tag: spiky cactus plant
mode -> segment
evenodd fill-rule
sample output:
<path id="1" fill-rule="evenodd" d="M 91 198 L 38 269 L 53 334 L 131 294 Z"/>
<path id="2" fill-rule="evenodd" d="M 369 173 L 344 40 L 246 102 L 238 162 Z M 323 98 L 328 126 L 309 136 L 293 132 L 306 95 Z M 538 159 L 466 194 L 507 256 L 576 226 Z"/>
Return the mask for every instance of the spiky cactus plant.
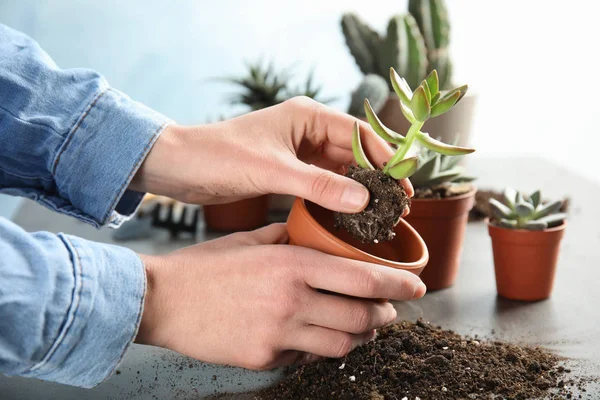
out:
<path id="1" fill-rule="evenodd" d="M 489 201 L 493 217 L 496 223 L 500 226 L 511 229 L 541 230 L 561 225 L 567 217 L 567 213 L 560 213 L 563 202 L 559 200 L 554 201 L 543 204 L 541 194 L 539 190 L 526 197 L 521 193 L 511 188 L 507 188 L 504 193 L 504 203 L 492 198 Z"/>
<path id="2" fill-rule="evenodd" d="M 356 62 L 363 74 L 377 74 L 386 78 L 390 67 L 396 69 L 400 75 L 404 77 L 411 88 L 416 88 L 425 76 L 434 69 L 438 70 L 440 81 L 440 89 L 445 90 L 451 87 L 451 63 L 448 55 L 449 33 L 450 25 L 445 5 L 443 0 L 409 0 L 409 13 L 392 17 L 389 22 L 385 36 L 381 35 L 370 27 L 354 14 L 350 13 L 343 15 L 341 23 L 346 43 Z"/>
<path id="3" fill-rule="evenodd" d="M 382 109 L 389 95 L 389 91 L 387 81 L 380 76 L 375 74 L 369 74 L 364 76 L 358 87 L 354 91 L 351 96 L 351 102 L 348 111 L 349 114 L 360 118 L 366 118 L 366 115 L 364 111 L 364 100 L 368 99 L 372 107 L 376 113 Z"/>

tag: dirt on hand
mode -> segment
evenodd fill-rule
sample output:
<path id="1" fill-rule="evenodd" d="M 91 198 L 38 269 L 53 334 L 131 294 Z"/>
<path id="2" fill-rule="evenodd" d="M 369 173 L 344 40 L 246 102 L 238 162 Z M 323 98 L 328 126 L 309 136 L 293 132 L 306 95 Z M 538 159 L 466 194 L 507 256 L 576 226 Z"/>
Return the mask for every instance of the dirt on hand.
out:
<path id="1" fill-rule="evenodd" d="M 415 323 L 404 322 L 382 329 L 376 339 L 356 349 L 343 359 L 329 359 L 300 367 L 287 376 L 277 385 L 253 394 L 253 399 L 259 399 L 364 400 L 501 399 L 516 400 L 549 398 L 554 399 L 589 398 L 577 393 L 585 393 L 586 380 L 582 378 L 572 378 L 570 370 L 565 368 L 560 358 L 542 348 L 524 347 L 499 341 L 481 340 L 462 336 L 419 320 Z"/>
<path id="2" fill-rule="evenodd" d="M 346 176 L 363 184 L 370 191 L 370 202 L 362 212 L 355 214 L 335 213 L 334 217 L 336 229 L 345 229 L 356 239 L 364 243 L 377 243 L 392 240 L 395 234 L 393 230 L 405 208 L 410 205 L 410 200 L 402 186 L 394 179 L 379 170 L 371 170 L 350 166 Z"/>

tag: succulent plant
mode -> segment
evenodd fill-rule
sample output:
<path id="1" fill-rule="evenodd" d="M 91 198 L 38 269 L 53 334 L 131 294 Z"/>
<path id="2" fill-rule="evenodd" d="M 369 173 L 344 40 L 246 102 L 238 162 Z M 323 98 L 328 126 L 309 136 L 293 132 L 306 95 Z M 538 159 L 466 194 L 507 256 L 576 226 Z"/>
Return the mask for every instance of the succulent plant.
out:
<path id="1" fill-rule="evenodd" d="M 243 88 L 242 92 L 234 95 L 230 102 L 233 104 L 242 104 L 246 105 L 253 111 L 276 105 L 294 96 L 302 95 L 310 97 L 323 103 L 331 101 L 333 99 L 319 99 L 318 97 L 323 87 L 314 85 L 313 78 L 313 72 L 311 72 L 303 86 L 299 88 L 293 88 L 291 87 L 289 70 L 276 71 L 272 63 L 265 66 L 262 63 L 248 64 L 248 73 L 246 77 L 240 78 L 228 78 L 224 79 Z"/>
<path id="2" fill-rule="evenodd" d="M 366 74 L 363 78 L 359 85 L 352 94 L 351 101 L 348 111 L 349 114 L 360 118 L 366 118 L 366 115 L 364 111 L 364 99 L 368 99 L 372 107 L 376 113 L 382 109 L 389 95 L 389 90 L 387 81 L 380 76 L 375 74 Z"/>
<path id="3" fill-rule="evenodd" d="M 416 140 L 425 148 L 437 153 L 448 156 L 464 155 L 474 152 L 474 149 L 447 144 L 433 138 L 420 130 L 428 119 L 441 115 L 449 110 L 458 103 L 467 92 L 468 86 L 466 85 L 450 90 L 447 94 L 441 96 L 437 71 L 433 70 L 421 83 L 413 93 L 405 79 L 400 77 L 393 68 L 390 68 L 390 79 L 395 92 L 399 98 L 399 103 L 404 116 L 412 124 L 405 137 L 385 126 L 376 115 L 368 99 L 364 100 L 365 113 L 368 121 L 375 132 L 386 141 L 397 146 L 397 150 L 381 171 L 396 179 L 403 179 L 409 177 L 417 170 L 419 163 L 419 156 L 406 157 L 411 147 Z M 362 168 L 375 169 L 366 156 L 361 144 L 360 134 L 358 122 L 354 125 L 352 145 L 354 156 L 357 164 Z"/>
<path id="4" fill-rule="evenodd" d="M 558 212 L 564 203 L 560 200 L 552 201 L 544 204 L 539 189 L 526 198 L 522 193 L 511 188 L 507 188 L 504 193 L 504 203 L 490 197 L 489 202 L 492 214 L 498 225 L 506 228 L 515 229 L 540 230 L 560 225 L 567 218 L 567 214 Z"/>
<path id="5" fill-rule="evenodd" d="M 424 147 L 423 147 L 418 155 L 418 166 L 411 178 L 411 182 L 415 188 L 421 189 L 434 187 L 446 184 L 470 182 L 476 178 L 465 175 L 465 167 L 458 165 L 463 156 L 453 156 L 441 154 Z M 456 139 L 454 144 L 459 141 Z"/>
<path id="6" fill-rule="evenodd" d="M 438 71 L 441 89 L 448 89 L 451 85 L 451 76 L 452 68 L 448 53 L 450 24 L 444 0 L 409 0 L 409 13 L 392 17 L 388 23 L 386 35 L 382 36 L 362 21 L 355 14 L 349 13 L 343 15 L 341 24 L 346 43 L 356 62 L 363 74 L 377 74 L 386 78 L 390 67 L 395 68 L 407 81 L 410 87 L 416 87 L 427 74 L 434 69 Z"/>

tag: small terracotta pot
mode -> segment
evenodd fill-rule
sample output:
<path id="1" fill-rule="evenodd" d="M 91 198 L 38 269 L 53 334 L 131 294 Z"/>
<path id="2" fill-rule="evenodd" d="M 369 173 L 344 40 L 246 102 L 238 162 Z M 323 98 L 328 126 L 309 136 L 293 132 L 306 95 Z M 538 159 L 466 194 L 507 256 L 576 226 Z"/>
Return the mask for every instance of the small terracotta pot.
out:
<path id="1" fill-rule="evenodd" d="M 290 244 L 311 248 L 328 254 L 406 270 L 419 275 L 427 263 L 429 257 L 427 248 L 424 241 L 414 229 L 402 219 L 395 228 L 396 237 L 391 241 L 377 244 L 365 244 L 352 238 L 345 230 L 335 230 L 333 212 L 308 201 L 297 198 L 288 217 L 287 226 L 290 237 Z"/>
<path id="2" fill-rule="evenodd" d="M 430 258 L 426 268 L 420 277 L 426 285 L 429 291 L 447 288 L 453 285 L 457 276 L 460 264 L 463 244 L 469 212 L 473 205 L 476 188 L 462 195 L 440 199 L 412 199 L 411 210 L 409 215 L 404 218 L 419 233 L 424 240 L 429 250 Z"/>
<path id="3" fill-rule="evenodd" d="M 552 291 L 561 240 L 566 226 L 566 222 L 559 226 L 540 231 L 533 231 L 518 229 L 509 229 L 496 226 L 488 221 L 488 230 L 492 240 L 497 291 L 500 296 L 513 300 L 534 301 L 548 298 Z"/>
<path id="4" fill-rule="evenodd" d="M 260 227 L 266 225 L 268 213 L 268 196 L 260 196 L 254 198 L 246 199 L 230 203 L 203 206 L 204 218 L 207 229 L 212 231 L 227 232 L 246 231 L 255 229 Z"/>

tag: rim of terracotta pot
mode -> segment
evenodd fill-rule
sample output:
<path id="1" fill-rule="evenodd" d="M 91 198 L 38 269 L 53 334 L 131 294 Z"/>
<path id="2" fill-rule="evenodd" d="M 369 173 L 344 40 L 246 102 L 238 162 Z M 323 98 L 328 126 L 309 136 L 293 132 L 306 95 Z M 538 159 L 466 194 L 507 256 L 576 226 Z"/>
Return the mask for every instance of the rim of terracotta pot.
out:
<path id="1" fill-rule="evenodd" d="M 434 213 L 428 212 L 427 214 L 413 213 L 412 207 L 409 216 L 423 218 L 441 218 L 445 217 L 450 218 L 463 214 L 471 209 L 473 204 L 469 206 L 466 203 L 464 207 L 456 207 L 453 203 L 457 203 L 474 197 L 477 191 L 477 187 L 473 186 L 471 190 L 463 194 L 439 199 L 421 198 L 412 198 L 410 203 L 417 203 L 426 204 L 429 206 L 435 207 Z"/>
<path id="2" fill-rule="evenodd" d="M 301 198 L 297 198 L 295 202 L 297 202 L 301 205 L 300 209 L 312 226 L 316 229 L 323 231 L 325 237 L 329 240 L 339 244 L 347 250 L 359 253 L 374 261 L 374 263 L 384 263 L 399 269 L 409 270 L 418 270 L 424 268 L 429 259 L 429 254 L 428 249 L 423 239 L 411 225 L 403 219 L 400 219 L 399 224 L 404 224 L 406 230 L 411 231 L 423 250 L 421 256 L 418 260 L 410 262 L 399 262 L 379 257 L 359 249 L 338 238 L 322 226 L 311 214 L 305 204 L 305 200 Z"/>
<path id="3" fill-rule="evenodd" d="M 488 234 L 494 239 L 503 242 L 524 245 L 541 245 L 561 239 L 568 222 L 565 220 L 558 226 L 541 230 L 514 229 L 502 227 L 491 222 L 489 217 L 485 219 L 485 221 L 488 227 Z"/>

